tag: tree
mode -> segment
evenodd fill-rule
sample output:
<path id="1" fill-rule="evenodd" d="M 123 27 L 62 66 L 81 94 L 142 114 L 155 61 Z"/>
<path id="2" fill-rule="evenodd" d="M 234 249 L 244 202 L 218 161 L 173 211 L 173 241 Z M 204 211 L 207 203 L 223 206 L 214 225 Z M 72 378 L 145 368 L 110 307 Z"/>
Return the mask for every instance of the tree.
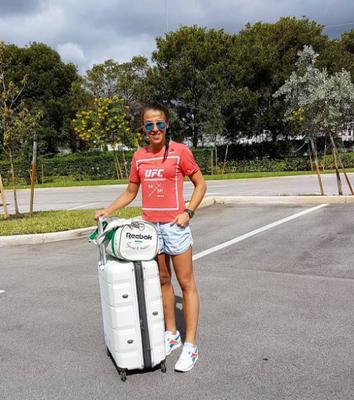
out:
<path id="1" fill-rule="evenodd" d="M 191 137 L 194 146 L 203 141 L 203 137 L 220 133 L 235 142 L 240 136 L 253 137 L 266 131 L 270 132 L 271 140 L 276 140 L 279 134 L 288 133 L 292 125 L 282 119 L 285 110 L 283 102 L 271 96 L 289 77 L 296 61 L 297 53 L 305 44 L 310 44 L 322 54 L 318 61 L 325 66 L 338 67 L 334 62 L 339 48 L 337 43 L 329 40 L 323 32 L 323 26 L 305 18 L 299 19 L 286 17 L 273 24 L 261 23 L 249 24 L 236 35 L 231 35 L 221 30 L 208 29 L 196 26 L 179 28 L 176 32 L 172 32 L 156 39 L 156 50 L 151 57 L 155 64 L 148 72 L 149 95 L 152 100 L 161 102 L 173 109 L 177 121 L 173 121 L 173 126 L 177 128 L 177 133 L 180 138 Z"/>
<path id="2" fill-rule="evenodd" d="M 31 114 L 25 106 L 24 102 L 21 97 L 27 84 L 27 76 L 22 77 L 21 86 L 17 86 L 14 82 L 8 79 L 9 71 L 9 66 L 11 62 L 6 51 L 6 47 L 4 43 L 0 41 L 0 86 L 1 90 L 0 95 L 0 127 L 2 134 L 2 147 L 9 159 L 10 163 L 10 173 L 14 196 L 15 212 L 16 216 L 20 215 L 17 199 L 16 186 L 16 175 L 14 165 L 14 157 L 25 145 L 32 137 L 35 128 L 38 128 L 38 122 L 41 117 L 41 113 Z"/>
<path id="3" fill-rule="evenodd" d="M 149 95 L 151 100 L 163 103 L 173 109 L 181 125 L 177 130 L 177 134 L 182 137 L 192 138 L 193 146 L 197 146 L 199 141 L 203 139 L 203 134 L 223 130 L 223 111 L 227 97 L 227 83 L 226 74 L 228 70 L 227 66 L 232 36 L 222 30 L 208 29 L 196 26 L 188 27 L 184 26 L 175 32 L 171 32 L 162 37 L 156 39 L 157 49 L 152 56 L 155 66 L 148 75 L 150 88 Z"/>
<path id="4" fill-rule="evenodd" d="M 5 44 L 0 41 L 0 85 L 1 89 L 0 106 L 1 127 L 2 137 L 2 149 L 8 154 L 10 162 L 10 172 L 14 196 L 15 212 L 17 216 L 20 215 L 17 199 L 15 173 L 13 161 L 13 156 L 17 143 L 17 131 L 16 127 L 18 124 L 18 115 L 22 110 L 19 109 L 18 101 L 23 91 L 26 81 L 26 77 L 22 78 L 21 87 L 17 87 L 12 81 L 7 82 L 7 77 L 10 61 L 7 54 Z"/>
<path id="5" fill-rule="evenodd" d="M 280 19 L 275 23 L 263 23 L 247 24 L 236 37 L 230 55 L 232 60 L 230 74 L 233 78 L 235 87 L 249 93 L 244 102 L 236 97 L 236 104 L 230 108 L 240 107 L 245 110 L 240 117 L 248 122 L 244 126 L 239 122 L 239 118 L 235 120 L 231 118 L 228 125 L 228 130 L 233 131 L 234 127 L 240 126 L 245 135 L 252 137 L 267 130 L 274 142 L 280 134 L 288 133 L 290 127 L 288 122 L 282 118 L 285 111 L 283 102 L 271 96 L 290 76 L 297 58 L 297 52 L 302 49 L 304 45 L 310 44 L 319 52 L 324 52 L 328 45 L 329 39 L 323 32 L 323 26 L 306 18 L 298 19 L 291 17 L 285 17 Z"/>
<path id="6" fill-rule="evenodd" d="M 128 109 L 123 100 L 117 97 L 110 98 L 95 98 L 93 106 L 89 109 L 78 112 L 75 119 L 72 121 L 74 129 L 77 135 L 91 147 L 96 148 L 111 146 L 114 154 L 116 173 L 118 179 L 123 178 L 123 172 L 116 154 L 116 148 L 123 144 L 130 147 L 137 144 L 136 140 L 137 136 L 133 137 L 128 122 Z M 127 170 L 123 151 L 125 174 L 127 177 Z"/>
<path id="7" fill-rule="evenodd" d="M 73 64 L 67 64 L 61 61 L 59 54 L 48 46 L 44 44 L 34 42 L 23 48 L 20 48 L 14 45 L 5 45 L 5 51 L 10 62 L 7 74 L 9 80 L 13 81 L 15 85 L 21 87 L 22 77 L 27 76 L 27 84 L 23 89 L 21 96 L 25 106 L 32 114 L 36 114 L 40 110 L 43 114 L 37 134 L 39 139 L 41 152 L 52 153 L 57 152 L 60 147 L 67 146 L 72 135 L 70 122 L 73 115 L 73 111 L 71 107 L 72 84 L 78 79 L 76 68 Z"/>
<path id="8" fill-rule="evenodd" d="M 90 94 L 96 98 L 108 98 L 117 97 L 124 99 L 129 108 L 132 113 L 132 118 L 137 109 L 145 102 L 147 95 L 147 83 L 146 78 L 150 67 L 146 58 L 141 56 L 137 56 L 132 58 L 131 62 L 119 63 L 111 59 L 106 61 L 102 64 L 94 65 L 91 69 L 87 71 L 83 81 L 83 88 Z"/>
<path id="9" fill-rule="evenodd" d="M 336 60 L 340 67 L 338 70 L 343 68 L 347 70 L 351 73 L 351 78 L 354 82 L 354 29 L 350 30 L 352 31 L 347 32 L 343 32 L 340 38 L 336 43 L 340 50 Z"/>
<path id="10" fill-rule="evenodd" d="M 337 157 L 336 147 L 334 139 L 343 127 L 344 123 L 354 118 L 354 86 L 351 81 L 349 72 L 344 70 L 329 76 L 327 69 L 318 69 L 315 65 L 318 55 L 311 46 L 304 46 L 304 49 L 298 53 L 299 58 L 296 64 L 296 69 L 285 83 L 274 95 L 274 97 L 285 96 L 285 102 L 287 106 L 285 114 L 285 120 L 295 121 L 298 125 L 300 131 L 311 144 L 312 152 L 315 158 L 316 166 L 322 195 L 323 191 L 317 163 L 317 152 L 315 142 L 317 136 L 329 135 L 333 148 L 333 155 L 336 167 L 338 188 L 339 194 L 342 194 L 340 178 L 336 161 Z M 343 168 L 349 187 L 352 187 Z"/>

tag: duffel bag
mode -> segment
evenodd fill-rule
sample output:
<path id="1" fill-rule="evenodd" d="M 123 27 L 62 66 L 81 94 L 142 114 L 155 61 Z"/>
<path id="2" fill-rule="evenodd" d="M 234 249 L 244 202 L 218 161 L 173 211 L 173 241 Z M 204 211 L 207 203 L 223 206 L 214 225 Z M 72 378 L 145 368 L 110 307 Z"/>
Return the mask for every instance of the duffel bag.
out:
<path id="1" fill-rule="evenodd" d="M 154 259 L 158 251 L 158 234 L 157 230 L 153 224 L 140 220 L 111 219 L 110 221 L 103 221 L 104 230 L 100 235 L 96 229 L 89 237 L 89 241 L 94 242 L 98 245 L 104 242 L 106 253 L 114 257 L 122 260 L 137 261 L 146 261 Z"/>

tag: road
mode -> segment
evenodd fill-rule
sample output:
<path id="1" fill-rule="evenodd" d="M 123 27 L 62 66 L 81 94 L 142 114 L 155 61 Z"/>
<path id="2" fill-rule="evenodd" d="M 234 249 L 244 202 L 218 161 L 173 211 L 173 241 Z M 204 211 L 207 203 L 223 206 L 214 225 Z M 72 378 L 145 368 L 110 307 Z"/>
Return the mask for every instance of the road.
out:
<path id="1" fill-rule="evenodd" d="M 218 400 L 352 400 L 354 396 L 354 315 L 352 311 L 354 300 L 354 217 L 354 204 L 315 207 L 298 205 L 214 206 L 200 210 L 193 220 L 195 271 L 201 302 L 201 310 L 198 340 L 201 358 L 192 372 L 182 375 L 172 371 L 178 354 L 172 354 L 167 361 L 168 370 L 166 374 L 156 371 L 130 374 L 126 383 L 122 383 L 110 359 L 106 357 L 103 340 L 98 281 L 96 268 L 97 250 L 82 239 L 41 245 L 1 248 L 0 313 L 0 357 L 1 363 L 0 398 L 6 400 L 105 400 L 122 399 L 126 400 L 159 399 L 180 400 L 186 398 Z M 176 285 L 178 326 L 183 333 L 181 294 Z M 215 251 L 214 246 L 223 244 L 225 248 Z M 210 254 L 198 258 L 204 250 Z"/>
<path id="2" fill-rule="evenodd" d="M 260 196 L 283 195 L 299 195 L 320 194 L 316 175 L 307 175 L 305 176 L 297 176 L 253 179 L 208 181 L 208 190 L 207 195 L 249 195 Z M 45 188 L 36 190 L 35 199 L 35 210 L 70 209 L 92 208 L 96 209 L 105 207 L 125 189 L 126 185 L 109 185 L 107 186 L 75 187 L 67 188 Z M 338 194 L 335 175 L 331 174 L 322 176 L 325 193 L 328 195 Z M 19 190 L 18 195 L 20 210 L 24 211 L 28 210 L 29 204 L 29 190 Z M 191 182 L 186 182 L 184 192 L 185 199 L 190 199 L 193 188 Z M 9 211 L 13 213 L 13 199 L 11 193 L 7 191 L 7 200 L 9 203 Z M 344 194 L 351 194 L 344 180 L 343 181 L 343 190 Z M 141 201 L 139 194 L 133 205 L 140 205 Z M 349 174 L 353 187 L 354 185 L 354 173 Z M 0 212 L 2 208 L 0 205 Z"/>

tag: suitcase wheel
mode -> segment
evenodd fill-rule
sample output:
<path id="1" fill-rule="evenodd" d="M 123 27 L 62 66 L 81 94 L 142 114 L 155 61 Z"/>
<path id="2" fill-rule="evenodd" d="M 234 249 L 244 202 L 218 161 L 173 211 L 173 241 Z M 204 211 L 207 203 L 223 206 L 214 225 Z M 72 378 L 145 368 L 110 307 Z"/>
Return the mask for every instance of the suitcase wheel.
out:
<path id="1" fill-rule="evenodd" d="M 161 371 L 162 373 L 166 373 L 167 369 L 166 365 L 166 361 L 164 361 L 166 360 L 162 361 L 160 365 Z"/>
<path id="2" fill-rule="evenodd" d="M 123 382 L 125 382 L 127 378 L 126 370 L 121 370 L 119 373 L 120 377 Z"/>

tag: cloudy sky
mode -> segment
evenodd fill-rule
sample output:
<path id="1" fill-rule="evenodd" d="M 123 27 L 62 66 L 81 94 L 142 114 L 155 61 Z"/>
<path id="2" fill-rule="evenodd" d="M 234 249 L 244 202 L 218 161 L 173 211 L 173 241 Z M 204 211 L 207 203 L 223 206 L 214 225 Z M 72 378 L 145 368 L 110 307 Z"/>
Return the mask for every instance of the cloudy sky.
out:
<path id="1" fill-rule="evenodd" d="M 112 58 L 120 62 L 127 61 L 134 55 L 144 55 L 149 57 L 155 46 L 155 37 L 163 35 L 168 31 L 177 29 L 179 25 L 190 25 L 194 24 L 216 28 L 222 28 L 229 32 L 237 32 L 248 22 L 274 22 L 281 16 L 309 17 L 326 26 L 325 32 L 333 38 L 346 30 L 354 29 L 354 0 L 348 0 L 0 0 L 0 40 L 22 46 L 34 41 L 46 43 L 58 51 L 66 62 L 74 62 L 82 73 L 94 64 L 102 62 L 107 59 Z"/>

